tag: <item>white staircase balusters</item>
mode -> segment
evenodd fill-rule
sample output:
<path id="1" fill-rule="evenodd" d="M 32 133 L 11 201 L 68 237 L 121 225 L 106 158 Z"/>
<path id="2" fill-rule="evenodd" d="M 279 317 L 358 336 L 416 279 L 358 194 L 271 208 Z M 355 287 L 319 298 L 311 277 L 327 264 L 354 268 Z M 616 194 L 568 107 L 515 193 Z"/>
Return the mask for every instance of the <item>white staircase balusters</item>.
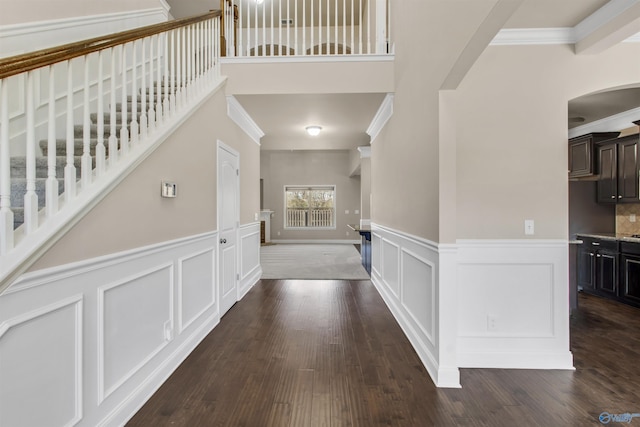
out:
<path id="1" fill-rule="evenodd" d="M 141 91 L 141 104 L 140 113 L 141 111 L 140 120 L 140 137 L 144 142 L 147 138 L 148 130 L 148 119 L 147 115 L 146 102 L 147 98 L 144 92 L 147 88 L 146 81 L 146 44 L 147 38 L 143 38 L 141 41 L 141 85 L 140 83 Z"/>
<path id="2" fill-rule="evenodd" d="M 128 106 L 127 75 L 126 44 L 121 46 L 120 50 L 121 64 L 121 117 L 120 140 L 120 150 L 122 155 L 128 154 L 129 150 L 128 118 Z"/>
<path id="3" fill-rule="evenodd" d="M 117 103 L 116 98 L 116 47 L 110 49 L 110 122 L 109 120 L 110 128 L 110 134 L 108 143 L 109 147 L 109 168 L 112 169 L 115 165 L 117 161 L 118 140 L 117 139 L 116 107 Z"/>
<path id="4" fill-rule="evenodd" d="M 165 32 L 163 45 L 164 51 L 163 55 L 164 73 L 163 78 L 164 88 L 163 99 L 162 103 L 163 107 L 163 114 L 165 122 L 169 116 L 169 59 L 170 61 L 169 54 L 169 34 Z"/>
<path id="5" fill-rule="evenodd" d="M 97 142 L 95 150 L 96 160 L 96 177 L 98 178 L 104 175 L 106 168 L 106 149 L 104 143 L 104 133 L 105 135 L 104 125 L 104 51 L 100 51 L 98 57 L 97 107 Z"/>
<path id="6" fill-rule="evenodd" d="M 149 77 L 147 93 L 148 99 L 148 116 L 147 114 L 149 132 L 154 132 L 156 127 L 156 114 L 154 108 L 154 86 L 153 82 L 154 78 L 154 38 L 157 38 L 157 36 L 151 36 L 149 42 Z"/>
<path id="7" fill-rule="evenodd" d="M 76 170 L 74 162 L 75 139 L 74 130 L 74 104 L 73 97 L 74 93 L 73 76 L 73 65 L 72 60 L 67 60 L 67 71 L 66 120 L 66 163 L 64 171 L 64 187 L 65 203 L 69 205 L 76 196 Z"/>
<path id="8" fill-rule="evenodd" d="M 156 122 L 160 127 L 164 121 L 164 116 L 162 102 L 162 66 L 161 62 L 163 49 L 163 41 L 164 37 L 162 35 L 158 35 L 156 49 L 157 47 L 156 74 L 156 89 L 157 93 L 156 102 Z"/>
<path id="9" fill-rule="evenodd" d="M 184 62 L 183 57 L 183 34 L 184 32 L 182 28 L 176 30 L 176 57 L 177 61 L 175 78 L 176 82 L 176 108 L 179 109 L 183 106 L 182 94 L 182 79 Z"/>
<path id="10" fill-rule="evenodd" d="M 81 180 L 83 190 L 91 183 L 92 173 L 92 157 L 90 152 L 91 150 L 91 125 L 90 114 L 91 110 L 90 97 L 90 65 L 89 56 L 84 56 L 84 74 L 83 97 L 83 150 L 81 160 Z"/>
<path id="11" fill-rule="evenodd" d="M 59 195 L 57 173 L 56 132 L 56 110 L 55 106 L 56 100 L 55 68 L 53 65 L 48 67 L 49 81 L 48 122 L 47 159 L 47 177 L 45 193 L 46 216 L 49 218 L 58 212 L 58 201 Z"/>
<path id="12" fill-rule="evenodd" d="M 36 150 L 35 127 L 34 84 L 34 71 L 28 71 L 27 76 L 26 103 L 26 192 L 24 196 L 24 216 L 25 234 L 33 233 L 38 228 L 38 197 L 36 193 L 36 167 L 35 162 Z"/>
<path id="13" fill-rule="evenodd" d="M 314 56 L 314 14 L 315 16 L 314 0 L 311 0 L 310 9 L 310 51 L 310 55 Z M 306 54 L 306 49 L 305 52 Z"/>
<path id="14" fill-rule="evenodd" d="M 131 119 L 129 127 L 130 131 L 130 142 L 132 146 L 136 146 L 139 141 L 138 107 L 137 103 L 138 99 L 138 67 L 137 54 L 138 50 L 137 46 L 139 42 L 135 41 L 131 44 L 132 48 L 132 69 L 131 92 L 132 103 L 131 112 Z"/>
<path id="15" fill-rule="evenodd" d="M 175 114 L 176 106 L 176 66 L 175 62 L 176 58 L 176 40 L 177 30 L 171 30 L 170 53 L 170 83 L 169 106 L 169 111 L 171 117 Z"/>
<path id="16" fill-rule="evenodd" d="M 6 80 L 0 79 L 0 255 L 5 255 L 14 248 L 14 234 L 13 230 L 14 222 L 14 215 L 11 209 L 11 175 L 10 152 L 9 127 L 8 96 L 8 85 Z"/>

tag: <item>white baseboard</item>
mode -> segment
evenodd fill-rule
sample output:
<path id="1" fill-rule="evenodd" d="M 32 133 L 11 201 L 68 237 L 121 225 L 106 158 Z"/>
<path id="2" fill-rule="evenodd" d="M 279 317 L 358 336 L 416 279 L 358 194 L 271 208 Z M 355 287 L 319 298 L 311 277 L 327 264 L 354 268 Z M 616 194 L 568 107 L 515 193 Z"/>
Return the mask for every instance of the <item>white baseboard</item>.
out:
<path id="1" fill-rule="evenodd" d="M 361 244 L 361 240 L 348 240 L 326 239 L 272 239 L 271 242 L 275 244 L 337 244 Z"/>

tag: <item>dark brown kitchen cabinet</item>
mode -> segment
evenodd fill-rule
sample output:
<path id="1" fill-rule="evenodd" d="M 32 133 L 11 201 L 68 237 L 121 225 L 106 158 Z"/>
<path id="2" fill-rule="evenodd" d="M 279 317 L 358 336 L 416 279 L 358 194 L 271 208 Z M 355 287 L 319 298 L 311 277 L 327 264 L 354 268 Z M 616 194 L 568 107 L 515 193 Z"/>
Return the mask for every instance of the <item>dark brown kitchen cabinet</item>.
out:
<path id="1" fill-rule="evenodd" d="M 617 297 L 619 288 L 618 243 L 616 240 L 610 240 L 579 236 L 583 242 L 578 251 L 578 258 L 577 262 L 578 274 L 578 287 L 586 292 L 598 295 L 612 297 Z"/>
<path id="2" fill-rule="evenodd" d="M 616 138 L 620 132 L 600 132 L 596 133 L 592 133 L 569 139 L 569 178 L 579 178 L 593 176 L 599 172 L 596 170 L 595 153 L 595 148 L 594 144 L 606 140 Z"/>
<path id="3" fill-rule="evenodd" d="M 620 294 L 622 301 L 632 305 L 640 307 L 640 243 L 632 242 L 621 242 L 620 245 Z"/>
<path id="4" fill-rule="evenodd" d="M 602 203 L 640 202 L 639 194 L 638 153 L 639 138 L 638 134 L 607 141 L 597 144 L 597 153 L 599 176 L 597 183 L 597 202 Z"/>

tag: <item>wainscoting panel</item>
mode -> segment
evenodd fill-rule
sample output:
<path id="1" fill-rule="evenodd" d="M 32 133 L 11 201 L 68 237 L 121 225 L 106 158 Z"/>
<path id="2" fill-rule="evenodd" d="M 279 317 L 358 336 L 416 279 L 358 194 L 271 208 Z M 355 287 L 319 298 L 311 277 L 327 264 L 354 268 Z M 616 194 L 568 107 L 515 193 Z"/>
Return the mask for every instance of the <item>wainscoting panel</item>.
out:
<path id="1" fill-rule="evenodd" d="M 442 322 L 441 316 L 450 316 L 447 312 L 440 312 L 438 303 L 439 287 L 439 255 L 437 245 L 432 242 L 372 223 L 372 281 L 409 339 L 435 384 L 440 387 L 460 387 L 458 370 L 453 357 L 441 358 L 439 323 L 449 327 L 450 322 Z M 445 333 L 455 336 L 455 328 Z"/>
<path id="2" fill-rule="evenodd" d="M 242 226 L 239 231 L 240 249 L 240 279 L 238 287 L 238 299 L 242 298 L 260 278 L 262 274 L 262 270 L 260 264 L 260 221 Z"/>
<path id="3" fill-rule="evenodd" d="M 460 367 L 554 369 L 573 369 L 572 356 L 569 350 L 568 253 L 567 241 L 520 240 L 496 241 L 484 241 L 461 240 L 458 244 L 458 262 L 457 266 L 458 288 L 458 362 Z"/>
<path id="4" fill-rule="evenodd" d="M 98 318 L 99 374 L 100 389 L 99 402 L 101 402 L 117 388 L 133 377 L 133 375 L 167 345 L 172 336 L 173 314 L 173 264 L 163 265 L 117 283 L 98 289 Z"/>
<path id="5" fill-rule="evenodd" d="M 212 232 L 26 274 L 0 295 L 0 425 L 67 426 L 111 426 L 124 425 L 212 329 L 218 324 L 216 257 L 218 233 Z"/>
<path id="6" fill-rule="evenodd" d="M 216 302 L 215 281 L 216 273 L 215 269 L 216 253 L 215 248 L 211 247 L 204 250 L 181 259 L 178 262 L 178 284 L 179 290 L 178 294 L 179 302 L 179 329 L 181 333 L 202 315 L 213 307 Z"/>
<path id="7" fill-rule="evenodd" d="M 4 321 L 0 325 L 0 426 L 58 426 L 73 425 L 82 418 L 82 366 L 80 357 L 82 344 L 82 295 L 76 295 L 58 302 Z"/>

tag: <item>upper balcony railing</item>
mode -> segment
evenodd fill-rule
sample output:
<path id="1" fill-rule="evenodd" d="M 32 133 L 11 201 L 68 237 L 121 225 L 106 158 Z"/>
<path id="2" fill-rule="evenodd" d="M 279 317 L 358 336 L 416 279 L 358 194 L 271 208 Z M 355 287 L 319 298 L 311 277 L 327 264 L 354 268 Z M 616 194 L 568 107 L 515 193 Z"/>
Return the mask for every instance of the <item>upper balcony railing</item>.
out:
<path id="1" fill-rule="evenodd" d="M 366 55 L 378 55 L 392 53 L 393 49 L 389 32 L 390 8 L 391 0 L 220 0 L 223 11 L 223 55 L 230 57 L 319 56 Z"/>
<path id="2" fill-rule="evenodd" d="M 200 16 L 171 21 L 0 60 L 0 292 L 27 266 L 28 260 L 45 250 L 81 212 L 85 212 L 146 154 L 220 82 L 221 12 L 215 11 Z"/>

